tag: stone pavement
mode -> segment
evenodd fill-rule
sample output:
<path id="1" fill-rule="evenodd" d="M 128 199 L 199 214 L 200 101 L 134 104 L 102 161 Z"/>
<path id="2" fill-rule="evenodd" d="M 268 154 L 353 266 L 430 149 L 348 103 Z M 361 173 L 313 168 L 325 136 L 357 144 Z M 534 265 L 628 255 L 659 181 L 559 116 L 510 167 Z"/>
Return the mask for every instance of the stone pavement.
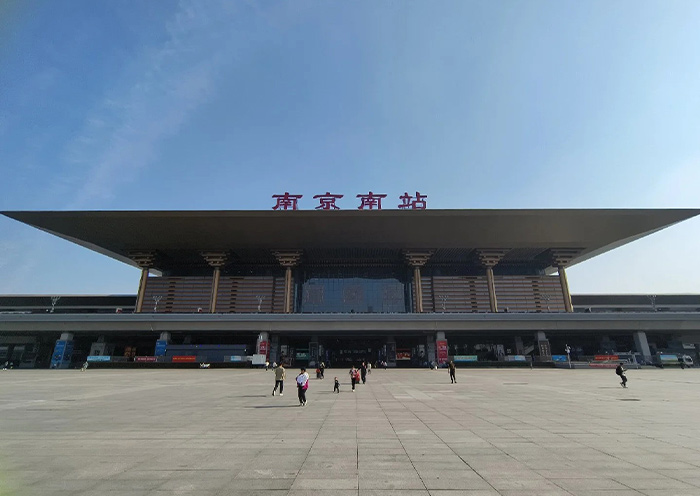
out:
<path id="1" fill-rule="evenodd" d="M 700 495 L 700 370 L 629 370 L 630 387 L 622 390 L 612 370 L 457 370 L 459 384 L 451 384 L 446 370 L 374 370 L 366 384 L 351 394 L 346 370 L 328 369 L 324 381 L 312 379 L 306 407 L 298 407 L 293 380 L 297 369 L 288 371 L 286 395 L 272 397 L 273 373 L 260 370 L 200 369 L 192 370 L 96 370 L 80 371 L 18 370 L 0 372 L 0 496 L 49 495 L 200 495 L 344 495 L 419 496 L 564 495 L 615 496 Z M 341 378 L 341 395 L 332 394 L 334 374 Z"/>

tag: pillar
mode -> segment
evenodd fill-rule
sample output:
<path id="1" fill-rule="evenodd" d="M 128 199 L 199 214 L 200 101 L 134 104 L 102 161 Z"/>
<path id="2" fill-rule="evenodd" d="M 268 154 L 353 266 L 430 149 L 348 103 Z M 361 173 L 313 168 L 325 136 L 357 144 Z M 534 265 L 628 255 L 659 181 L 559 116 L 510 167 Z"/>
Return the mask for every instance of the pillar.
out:
<path id="1" fill-rule="evenodd" d="M 493 271 L 493 267 L 497 265 L 507 253 L 510 249 L 497 249 L 492 248 L 488 249 L 479 249 L 476 253 L 482 265 L 486 269 L 487 287 L 489 295 L 490 311 L 495 313 L 498 312 L 498 307 L 494 276 Z"/>
<path id="2" fill-rule="evenodd" d="M 278 261 L 285 269 L 285 279 L 284 302 L 284 313 L 292 313 L 294 309 L 293 306 L 293 281 L 292 268 L 299 264 L 301 256 L 301 251 L 295 250 L 290 251 L 278 251 L 272 252 Z"/>
<path id="3" fill-rule="evenodd" d="M 540 358 L 546 359 L 551 358 L 551 349 L 550 344 L 548 340 L 544 331 L 537 331 L 535 335 L 539 352 Z"/>
<path id="4" fill-rule="evenodd" d="M 564 266 L 559 266 L 557 270 L 558 270 L 559 277 L 562 290 L 563 299 L 566 312 L 573 312 L 573 309 L 568 283 Z"/>
<path id="5" fill-rule="evenodd" d="M 256 353 L 259 354 L 265 355 L 266 357 L 269 356 L 269 333 L 264 331 L 259 333 L 256 345 Z"/>
<path id="6" fill-rule="evenodd" d="M 218 291 L 221 271 L 221 267 L 225 266 L 227 259 L 227 254 L 224 252 L 202 252 L 201 254 L 210 267 L 214 269 L 213 273 L 212 288 L 210 298 L 210 304 L 209 309 L 210 313 L 215 313 L 218 295 Z"/>
<path id="7" fill-rule="evenodd" d="M 642 354 L 646 363 L 651 361 L 651 352 L 648 343 L 645 331 L 634 331 L 633 335 L 635 346 L 636 351 Z"/>
<path id="8" fill-rule="evenodd" d="M 406 251 L 404 255 L 407 262 L 413 269 L 413 283 L 415 290 L 415 301 L 414 312 L 419 313 L 423 313 L 423 298 L 421 276 L 420 268 L 426 264 L 434 252 L 429 250 L 427 251 Z"/>
<path id="9" fill-rule="evenodd" d="M 515 339 L 515 354 L 518 355 L 523 355 L 524 353 L 524 344 L 521 336 L 516 336 Z"/>
<path id="10" fill-rule="evenodd" d="M 490 266 L 486 266 L 487 286 L 489 295 L 489 299 L 490 307 L 491 312 L 497 313 L 498 311 L 497 296 L 496 298 L 495 284 L 493 272 L 493 268 Z"/>
<path id="11" fill-rule="evenodd" d="M 557 269 L 559 276 L 563 299 L 566 312 L 573 312 L 573 307 L 566 275 L 565 268 L 582 250 L 578 248 L 558 248 L 550 250 L 550 261 Z"/>
<path id="12" fill-rule="evenodd" d="M 73 341 L 74 336 L 73 333 L 67 332 L 63 332 L 58 340 L 56 341 L 50 364 L 50 369 L 66 369 L 70 367 L 72 356 L 74 342 Z"/>
<path id="13" fill-rule="evenodd" d="M 155 350 L 154 352 L 154 356 L 166 356 L 167 346 L 171 341 L 171 332 L 161 332 L 159 338 L 156 342 Z"/>
<path id="14" fill-rule="evenodd" d="M 435 342 L 437 358 L 438 366 L 448 362 L 449 359 L 448 342 L 447 343 L 445 332 L 441 331 L 437 331 L 435 335 Z"/>
<path id="15" fill-rule="evenodd" d="M 143 306 L 148 278 L 149 274 L 149 270 L 153 265 L 155 258 L 155 253 L 151 251 L 145 252 L 131 252 L 129 256 L 141 269 L 141 275 L 137 297 L 137 300 L 135 308 L 135 313 L 141 313 Z"/>

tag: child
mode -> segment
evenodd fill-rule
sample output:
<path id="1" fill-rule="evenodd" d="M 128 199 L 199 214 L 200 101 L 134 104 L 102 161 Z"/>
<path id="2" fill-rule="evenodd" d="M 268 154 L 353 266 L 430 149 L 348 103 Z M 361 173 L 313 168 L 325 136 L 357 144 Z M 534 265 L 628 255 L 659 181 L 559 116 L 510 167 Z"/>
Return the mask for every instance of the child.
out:
<path id="1" fill-rule="evenodd" d="M 335 377 L 334 388 L 334 393 L 338 393 L 340 392 L 339 389 L 340 384 L 338 379 L 339 378 Z"/>

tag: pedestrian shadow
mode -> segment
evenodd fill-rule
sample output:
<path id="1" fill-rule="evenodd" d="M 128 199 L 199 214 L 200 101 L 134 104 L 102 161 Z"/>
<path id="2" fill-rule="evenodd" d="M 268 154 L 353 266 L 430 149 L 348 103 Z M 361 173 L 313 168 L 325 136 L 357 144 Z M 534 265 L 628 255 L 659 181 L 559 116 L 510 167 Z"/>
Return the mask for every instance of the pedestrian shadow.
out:
<path id="1" fill-rule="evenodd" d="M 298 408 L 299 406 L 300 405 L 296 405 L 292 404 L 293 405 L 267 405 L 253 406 L 245 407 L 243 408 L 252 409 L 258 409 L 279 408 Z"/>

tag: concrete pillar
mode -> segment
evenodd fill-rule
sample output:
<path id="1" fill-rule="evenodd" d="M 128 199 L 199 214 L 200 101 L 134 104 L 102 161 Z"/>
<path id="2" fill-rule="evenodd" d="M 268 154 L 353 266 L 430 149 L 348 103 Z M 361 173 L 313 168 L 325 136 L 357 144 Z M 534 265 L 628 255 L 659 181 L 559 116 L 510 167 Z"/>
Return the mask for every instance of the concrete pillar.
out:
<path id="1" fill-rule="evenodd" d="M 574 312 L 573 308 L 567 279 L 565 269 L 563 265 L 558 267 L 558 271 L 564 302 L 566 312 Z"/>
<path id="2" fill-rule="evenodd" d="M 418 314 L 423 312 L 423 299 L 421 277 L 420 270 L 420 266 L 414 266 L 414 284 L 416 295 L 416 305 L 415 310 Z"/>
<path id="3" fill-rule="evenodd" d="M 73 333 L 67 332 L 63 332 L 60 336 L 59 340 L 56 341 L 50 364 L 50 369 L 65 369 L 70 367 L 72 356 L 74 342 L 73 341 Z"/>
<path id="4" fill-rule="evenodd" d="M 293 306 L 293 283 L 292 268 L 298 264 L 301 258 L 301 251 L 294 250 L 292 251 L 276 251 L 272 253 L 277 259 L 281 266 L 285 268 L 285 280 L 284 303 L 284 313 L 292 313 L 294 309 Z"/>
<path id="5" fill-rule="evenodd" d="M 413 285 L 415 289 L 415 303 L 414 312 L 419 313 L 423 313 L 423 298 L 421 276 L 420 268 L 424 266 L 429 260 L 433 253 L 432 249 L 425 251 L 405 251 L 404 254 L 406 261 L 409 266 L 413 268 Z"/>
<path id="6" fill-rule="evenodd" d="M 269 333 L 264 331 L 259 333 L 256 345 L 256 354 L 263 354 L 267 356 L 269 352 Z"/>
<path id="7" fill-rule="evenodd" d="M 546 359 L 550 358 L 552 354 L 551 351 L 551 347 L 549 342 L 547 339 L 544 331 L 536 331 L 536 336 L 537 344 L 539 352 L 540 359 Z"/>
<path id="8" fill-rule="evenodd" d="M 292 269 L 288 266 L 285 271 L 285 281 L 284 304 L 284 313 L 291 313 L 292 288 Z"/>
<path id="9" fill-rule="evenodd" d="M 200 253 L 210 267 L 214 269 L 213 274 L 212 287 L 210 297 L 210 302 L 209 309 L 210 313 L 215 313 L 218 295 L 218 291 L 221 271 L 221 267 L 225 266 L 227 259 L 227 253 L 222 251 L 209 251 Z"/>
<path id="10" fill-rule="evenodd" d="M 523 355 L 524 353 L 524 346 L 523 341 L 521 336 L 516 336 L 515 339 L 515 354 L 519 355 Z"/>
<path id="11" fill-rule="evenodd" d="M 436 344 L 437 338 L 433 339 L 431 336 L 427 336 L 426 347 L 426 358 L 429 363 L 437 362 Z"/>
<path id="12" fill-rule="evenodd" d="M 149 270 L 153 265 L 155 258 L 155 251 L 146 251 L 144 252 L 130 252 L 128 256 L 132 260 L 142 269 L 135 310 L 135 314 L 142 312 L 148 278 L 149 274 Z"/>
<path id="13" fill-rule="evenodd" d="M 145 294 L 149 271 L 148 267 L 141 268 L 142 269 L 137 298 L 135 313 L 141 313 L 142 311 Z"/>
<path id="14" fill-rule="evenodd" d="M 436 347 L 437 361 L 439 365 L 446 363 L 449 359 L 448 342 L 447 343 L 445 332 L 441 331 L 437 331 L 435 336 L 436 338 Z"/>
<path id="15" fill-rule="evenodd" d="M 635 346 L 636 351 L 640 353 L 644 356 L 645 361 L 651 361 L 651 352 L 648 343 L 645 331 L 634 331 L 633 335 Z"/>
<path id="16" fill-rule="evenodd" d="M 498 312 L 498 308 L 493 269 L 502 259 L 507 254 L 510 249 L 495 249 L 483 249 L 477 250 L 477 255 L 482 265 L 486 269 L 487 283 L 487 287 L 489 295 L 490 309 L 491 312 Z"/>
<path id="17" fill-rule="evenodd" d="M 159 338 L 156 342 L 154 356 L 166 356 L 167 345 L 171 343 L 171 332 L 161 332 Z"/>
<path id="18" fill-rule="evenodd" d="M 492 266 L 487 266 L 486 269 L 487 281 L 487 285 L 489 296 L 490 308 L 491 312 L 497 313 L 498 309 L 493 270 Z"/>
<path id="19" fill-rule="evenodd" d="M 216 313 L 216 308 L 218 293 L 219 284 L 221 271 L 220 267 L 215 267 L 214 270 L 212 288 L 212 293 L 210 299 L 210 313 Z"/>

